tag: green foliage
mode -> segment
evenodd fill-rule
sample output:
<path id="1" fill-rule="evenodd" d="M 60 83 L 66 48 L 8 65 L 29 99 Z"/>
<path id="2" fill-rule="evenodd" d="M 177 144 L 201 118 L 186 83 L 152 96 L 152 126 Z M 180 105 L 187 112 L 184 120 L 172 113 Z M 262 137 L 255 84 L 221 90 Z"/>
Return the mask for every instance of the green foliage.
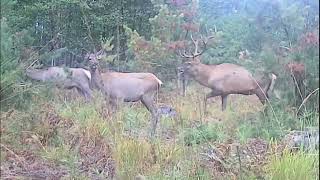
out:
<path id="1" fill-rule="evenodd" d="M 308 154 L 300 151 L 297 153 L 293 154 L 287 151 L 286 151 L 281 155 L 283 156 L 275 155 L 273 156 L 270 163 L 268 164 L 267 169 L 267 173 L 268 179 L 276 180 L 289 179 L 295 180 L 306 179 L 306 180 L 317 179 L 318 175 L 318 171 L 315 171 L 317 165 L 318 167 L 319 163 L 319 162 L 316 154 Z"/>
<path id="2" fill-rule="evenodd" d="M 1 17 L 1 49 L 0 68 L 1 66 L 0 74 L 1 78 L 0 93 L 0 100 L 3 110 L 14 107 L 21 108 L 25 102 L 30 93 L 28 92 L 29 88 L 26 84 L 19 84 L 22 80 L 22 70 L 23 64 L 19 64 L 19 56 L 20 52 L 14 45 L 15 43 L 13 34 L 12 29 L 8 26 L 8 22 L 6 17 Z"/>
<path id="3" fill-rule="evenodd" d="M 16 69 L 18 63 L 16 59 L 18 58 L 14 55 L 14 54 L 12 38 L 12 36 L 8 26 L 7 25 L 6 18 L 1 18 L 1 39 L 2 37 L 1 44 L 1 95 L 1 100 L 2 100 L 9 96 L 9 92 L 12 92 L 12 86 L 17 78 L 18 72 Z"/>
<path id="4" fill-rule="evenodd" d="M 217 125 L 209 124 L 207 125 L 200 125 L 199 127 L 193 128 L 186 128 L 183 135 L 184 137 L 184 141 L 186 145 L 193 145 L 211 141 L 223 140 L 226 136 L 223 132 L 223 128 Z"/>
<path id="5" fill-rule="evenodd" d="M 236 60 L 239 54 L 238 53 L 246 48 L 250 50 L 253 49 L 250 47 L 258 47 L 257 45 L 260 41 L 254 41 L 252 35 L 250 32 L 252 28 L 250 27 L 247 19 L 243 16 L 224 16 L 213 22 L 208 21 L 209 28 L 214 28 L 214 26 L 218 28 L 219 35 L 219 39 L 220 39 L 219 43 L 208 51 L 211 57 L 216 57 L 214 58 L 203 59 L 203 61 L 210 64 L 228 62 L 232 63 L 236 62 Z M 253 41 L 252 45 L 246 42 L 249 39 Z"/>
<path id="6" fill-rule="evenodd" d="M 311 112 L 307 113 L 307 112 L 298 117 L 294 114 L 288 110 L 287 111 L 283 111 L 285 104 L 278 103 L 272 103 L 268 109 L 258 115 L 257 114 L 253 117 L 248 117 L 248 119 L 242 119 L 240 120 L 236 130 L 236 136 L 241 142 L 245 142 L 249 138 L 263 138 L 268 141 L 272 139 L 280 139 L 284 137 L 289 131 L 294 130 L 304 130 L 308 127 L 314 127 L 318 126 L 318 122 L 319 114 L 315 112 Z"/>
<path id="7" fill-rule="evenodd" d="M 77 154 L 76 154 L 69 149 L 71 148 L 65 145 L 61 144 L 60 146 L 47 149 L 42 153 L 42 158 L 44 158 L 54 163 L 59 164 L 66 165 L 72 169 L 75 169 L 76 163 L 78 159 Z"/>

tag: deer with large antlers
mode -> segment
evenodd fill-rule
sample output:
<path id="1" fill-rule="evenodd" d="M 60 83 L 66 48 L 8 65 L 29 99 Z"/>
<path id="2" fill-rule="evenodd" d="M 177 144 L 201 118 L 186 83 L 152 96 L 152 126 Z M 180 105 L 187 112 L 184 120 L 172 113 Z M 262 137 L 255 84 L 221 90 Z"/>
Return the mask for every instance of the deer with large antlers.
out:
<path id="1" fill-rule="evenodd" d="M 151 136 L 155 135 L 156 128 L 158 121 L 159 117 L 156 105 L 154 101 L 156 93 L 157 93 L 162 83 L 154 74 L 150 73 L 128 73 L 112 72 L 100 73 L 99 68 L 99 59 L 106 54 L 102 50 L 96 53 L 88 54 L 87 53 L 86 57 L 89 63 L 90 70 L 92 77 L 92 84 L 96 89 L 101 90 L 104 95 L 105 95 L 114 111 L 119 102 L 134 102 L 141 101 L 148 110 L 152 115 L 151 132 Z"/>
<path id="2" fill-rule="evenodd" d="M 198 39 L 194 39 L 191 34 L 191 39 L 195 47 L 195 51 L 191 55 L 187 55 L 186 52 L 182 53 L 179 51 L 180 56 L 191 60 L 183 63 L 182 66 L 178 67 L 179 73 L 186 74 L 195 80 L 202 85 L 211 89 L 210 93 L 206 94 L 204 101 L 204 109 L 206 113 L 207 100 L 212 97 L 221 96 L 222 102 L 222 112 L 226 109 L 228 95 L 233 94 L 251 95 L 256 94 L 263 105 L 269 96 L 269 92 L 272 91 L 275 81 L 277 77 L 273 74 L 266 75 L 256 80 L 253 76 L 248 70 L 241 66 L 234 64 L 226 63 L 211 65 L 202 64 L 200 61 L 199 56 L 205 52 L 208 41 L 214 37 L 212 36 Z M 200 53 L 198 50 L 199 48 L 198 43 L 200 39 L 204 47 Z"/>

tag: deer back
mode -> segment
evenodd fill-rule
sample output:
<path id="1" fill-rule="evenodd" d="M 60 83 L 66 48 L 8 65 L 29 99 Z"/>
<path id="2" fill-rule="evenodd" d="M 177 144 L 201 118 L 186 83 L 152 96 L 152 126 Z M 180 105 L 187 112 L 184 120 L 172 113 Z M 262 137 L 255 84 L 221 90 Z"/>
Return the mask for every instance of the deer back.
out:
<path id="1" fill-rule="evenodd" d="M 244 91 L 252 90 L 257 88 L 257 84 L 251 73 L 243 67 L 233 64 L 225 63 L 223 64 L 217 65 L 213 67 L 211 73 L 210 71 L 210 76 L 208 84 L 209 84 L 211 88 L 218 89 L 226 93 L 236 93 Z"/>

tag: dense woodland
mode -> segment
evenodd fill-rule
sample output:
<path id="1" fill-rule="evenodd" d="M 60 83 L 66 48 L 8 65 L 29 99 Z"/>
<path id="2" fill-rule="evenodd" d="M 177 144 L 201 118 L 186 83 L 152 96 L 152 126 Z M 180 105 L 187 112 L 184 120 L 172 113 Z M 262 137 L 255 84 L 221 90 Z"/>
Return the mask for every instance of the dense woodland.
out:
<path id="1" fill-rule="evenodd" d="M 311 0 L 118 0 L 1 0 L 1 83 L 0 87 L 1 115 L 1 163 L 1 176 L 6 177 L 64 178 L 101 179 L 109 178 L 124 179 L 142 178 L 151 179 L 255 179 L 261 177 L 268 179 L 312 179 L 319 178 L 318 170 L 319 162 L 302 150 L 293 155 L 284 150 L 284 159 L 277 157 L 278 146 L 288 132 L 318 126 L 319 110 L 319 1 Z M 138 104 L 124 106 L 116 115 L 106 117 L 102 109 L 106 106 L 100 93 L 95 92 L 95 101 L 86 105 L 75 91 L 61 90 L 28 79 L 25 74 L 27 68 L 46 68 L 51 66 L 88 68 L 85 54 L 97 52 L 102 49 L 108 53 L 100 62 L 103 71 L 132 72 L 151 72 L 164 82 L 159 94 L 159 103 L 168 104 L 176 109 L 180 120 L 165 118 L 160 126 L 165 135 L 158 137 L 152 144 L 138 129 L 148 130 L 149 116 L 145 109 Z M 272 95 L 267 104 L 272 108 L 263 110 L 255 99 L 253 105 L 244 97 L 231 99 L 233 105 L 225 112 L 220 112 L 220 98 L 211 104 L 211 113 L 206 116 L 201 114 L 199 104 L 203 97 L 203 87 L 190 79 L 186 97 L 181 96 L 177 83 L 177 68 L 185 60 L 179 56 L 179 50 L 190 52 L 192 46 L 191 33 L 193 37 L 213 36 L 204 54 L 200 57 L 203 64 L 233 63 L 244 66 L 254 74 L 265 72 L 277 74 L 277 80 Z M 256 143 L 269 149 L 259 153 L 275 155 L 270 157 L 243 163 L 224 154 L 222 159 L 212 157 L 207 160 L 202 160 L 203 148 L 224 147 L 231 140 L 240 143 L 243 148 Z M 207 123 L 212 117 L 221 119 L 222 123 Z M 41 172 L 35 167 L 44 167 Z M 310 153 L 318 155 L 318 151 Z M 251 139 L 256 138 L 250 145 Z"/>

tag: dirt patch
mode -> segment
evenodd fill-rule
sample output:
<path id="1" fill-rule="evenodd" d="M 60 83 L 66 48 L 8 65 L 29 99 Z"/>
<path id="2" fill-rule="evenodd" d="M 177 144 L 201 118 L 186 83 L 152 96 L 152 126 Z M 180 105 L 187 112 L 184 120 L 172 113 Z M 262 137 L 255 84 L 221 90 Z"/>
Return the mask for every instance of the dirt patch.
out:
<path id="1" fill-rule="evenodd" d="M 95 142 L 90 140 L 84 140 L 80 143 L 79 144 L 80 164 L 80 171 L 84 173 L 88 177 L 91 179 L 110 178 L 114 178 L 115 174 L 115 161 L 113 160 L 111 154 L 112 156 L 111 148 L 108 144 L 104 143 L 102 139 L 98 140 L 95 140 Z"/>
<path id="2" fill-rule="evenodd" d="M 1 145 L 1 149 L 3 161 L 1 163 L 1 178 L 4 179 L 30 178 L 33 179 L 59 179 L 63 177 L 70 177 L 72 174 L 71 169 L 64 165 L 63 164 L 55 163 L 43 158 L 39 155 L 34 153 L 31 151 L 22 151 L 16 152 L 10 148 L 4 145 Z M 79 153 L 79 158 L 77 162 L 75 162 L 75 166 L 80 175 L 83 175 L 91 179 L 112 179 L 115 175 L 115 163 L 112 157 L 111 147 L 104 142 L 100 142 L 100 140 L 93 141 L 89 140 L 82 140 L 78 143 L 75 151 Z"/>
<path id="3" fill-rule="evenodd" d="M 268 143 L 264 140 L 257 138 L 248 140 L 248 142 L 242 145 L 238 143 L 233 142 L 230 140 L 225 143 L 214 143 L 213 146 L 205 148 L 204 153 L 202 153 L 203 160 L 202 161 L 203 165 L 209 169 L 210 169 L 213 177 L 238 177 L 244 174 L 249 172 L 254 173 L 256 177 L 262 176 L 263 172 L 264 172 L 263 167 L 267 163 L 268 153 Z"/>
<path id="4" fill-rule="evenodd" d="M 1 179 L 17 179 L 21 178 L 40 179 L 59 179 L 67 174 L 68 174 L 68 170 L 61 166 L 57 166 L 54 164 L 46 161 L 33 153 L 29 151 L 25 151 L 15 152 L 2 144 L 1 151 L 6 151 L 6 156 L 4 157 L 5 161 L 1 162 Z"/>

